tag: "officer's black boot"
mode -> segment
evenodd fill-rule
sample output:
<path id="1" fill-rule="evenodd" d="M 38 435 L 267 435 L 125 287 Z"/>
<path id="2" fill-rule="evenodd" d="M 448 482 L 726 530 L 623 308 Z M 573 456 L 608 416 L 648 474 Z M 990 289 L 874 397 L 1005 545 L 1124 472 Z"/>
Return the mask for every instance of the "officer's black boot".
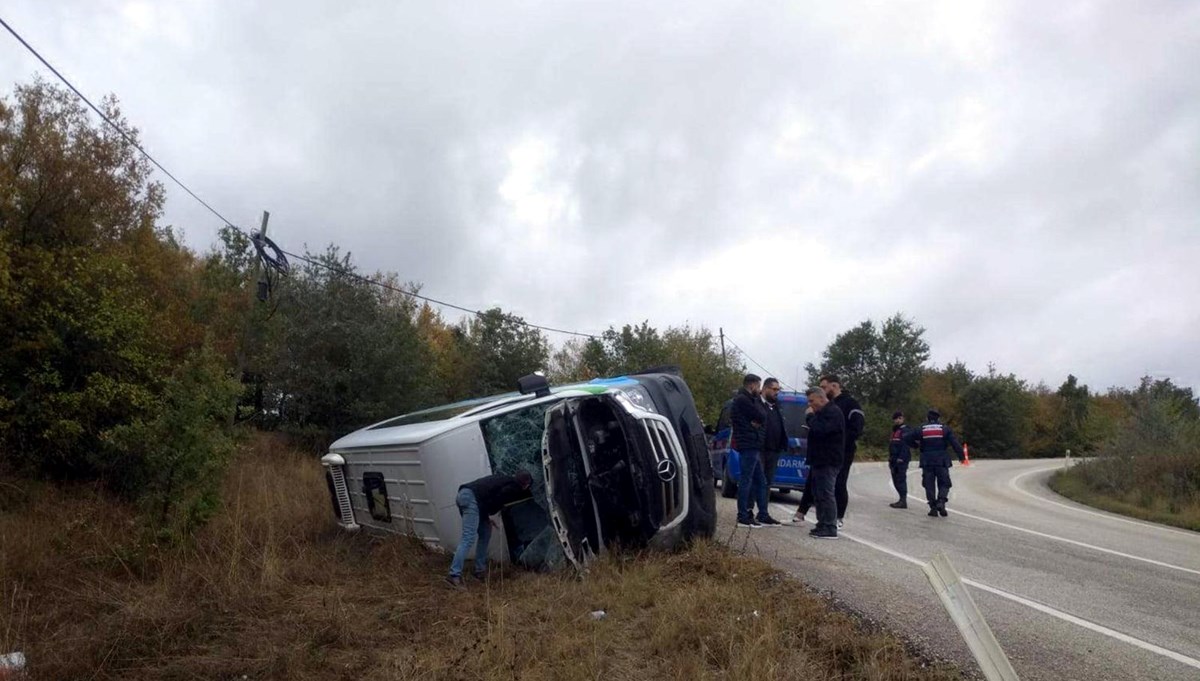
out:
<path id="1" fill-rule="evenodd" d="M 938 517 L 938 511 L 937 506 L 935 502 L 930 502 L 930 510 L 927 515 L 931 517 Z"/>
<path id="2" fill-rule="evenodd" d="M 938 505 L 937 510 L 938 514 L 942 517 L 947 517 L 948 513 L 946 509 L 946 501 L 940 501 Z"/>
<path id="3" fill-rule="evenodd" d="M 889 505 L 891 508 L 900 509 L 907 509 L 907 504 L 905 499 L 901 498 L 900 500 Z"/>

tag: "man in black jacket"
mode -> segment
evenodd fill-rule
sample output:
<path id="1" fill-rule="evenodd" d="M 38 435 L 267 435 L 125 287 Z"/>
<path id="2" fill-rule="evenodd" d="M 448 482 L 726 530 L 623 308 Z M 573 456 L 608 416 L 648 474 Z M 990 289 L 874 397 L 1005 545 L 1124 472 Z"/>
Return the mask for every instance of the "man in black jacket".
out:
<path id="1" fill-rule="evenodd" d="M 842 412 L 845 420 L 845 449 L 835 487 L 838 526 L 842 525 L 848 505 L 848 480 L 856 451 L 858 438 L 862 435 L 865 425 L 865 415 L 861 406 L 849 392 L 843 390 L 840 379 L 837 375 L 829 374 L 822 377 L 819 384 L 829 399 L 833 401 Z"/>
<path id="2" fill-rule="evenodd" d="M 928 515 L 946 517 L 948 513 L 946 507 L 951 482 L 949 469 L 952 465 L 947 448 L 953 450 L 961 463 L 964 459 L 963 450 L 949 427 L 940 423 L 940 414 L 935 408 L 928 411 L 928 422 L 919 430 L 913 430 L 904 440 L 911 446 L 920 446 L 920 466 L 922 470 L 922 480 L 930 510 Z"/>
<path id="3" fill-rule="evenodd" d="M 740 467 L 737 507 L 737 524 L 743 527 L 758 527 L 778 525 L 778 521 L 762 522 L 752 515 L 752 498 L 756 500 L 760 509 L 767 509 L 767 490 L 760 454 L 763 448 L 767 416 L 759 395 L 761 378 L 753 374 L 744 376 L 743 386 L 731 404 L 732 446 L 738 451 Z"/>
<path id="4" fill-rule="evenodd" d="M 782 414 L 777 401 L 781 383 L 775 378 L 767 378 L 763 384 L 761 395 L 766 416 L 764 427 L 764 442 L 761 456 L 764 473 L 766 493 L 768 500 L 776 469 L 783 452 L 788 449 L 788 439 Z M 779 524 L 770 516 L 767 508 L 760 505 L 757 520 L 763 524 Z"/>
<path id="5" fill-rule="evenodd" d="M 817 526 L 809 534 L 820 539 L 836 539 L 838 535 L 835 483 L 842 466 L 846 435 L 846 423 L 842 412 L 833 402 L 829 401 L 824 388 L 809 388 L 807 394 L 809 405 L 805 415 L 809 430 L 808 435 L 807 462 L 810 467 L 807 485 L 812 491 L 817 513 Z M 802 516 L 798 513 L 792 522 L 802 522 Z"/>
<path id="6" fill-rule="evenodd" d="M 889 446 L 889 466 L 894 486 L 899 495 L 899 500 L 889 505 L 893 508 L 902 509 L 907 509 L 907 472 L 911 457 L 911 450 L 905 439 L 909 435 L 910 429 L 905 424 L 904 414 L 897 410 L 893 415 L 893 426 Z"/>
<path id="7" fill-rule="evenodd" d="M 522 470 L 511 476 L 498 474 L 489 475 L 461 485 L 456 498 L 456 504 L 462 518 L 462 532 L 446 582 L 452 587 L 461 589 L 463 585 L 462 573 L 467 553 L 474 547 L 475 551 L 474 576 L 481 580 L 486 577 L 487 561 L 487 551 L 493 525 L 490 517 L 505 507 L 531 498 L 532 475 L 527 471 Z"/>

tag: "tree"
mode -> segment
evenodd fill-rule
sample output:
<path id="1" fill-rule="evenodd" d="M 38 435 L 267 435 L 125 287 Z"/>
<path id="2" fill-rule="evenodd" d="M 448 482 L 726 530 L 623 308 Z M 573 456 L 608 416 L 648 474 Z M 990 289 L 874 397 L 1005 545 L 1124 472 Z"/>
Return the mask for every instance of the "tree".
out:
<path id="1" fill-rule="evenodd" d="M 998 375 L 990 366 L 989 375 L 975 379 L 964 391 L 961 398 L 962 438 L 969 442 L 973 450 L 985 456 L 1008 458 L 1020 456 L 1022 445 L 1028 436 L 1033 406 L 1033 397 L 1028 393 L 1026 384 L 1013 375 Z"/>
<path id="2" fill-rule="evenodd" d="M 157 225 L 163 205 L 162 187 L 151 179 L 151 164 L 113 128 L 93 126 L 86 110 L 71 93 L 38 81 L 16 88 L 13 100 L 0 103 L 0 344 L 0 464 L 28 475 L 99 480 L 131 499 L 145 500 L 155 495 L 157 481 L 171 479 L 168 496 L 177 500 L 220 479 L 221 458 L 200 443 L 220 439 L 225 425 L 210 418 L 212 412 L 233 413 L 224 352 L 232 349 L 227 328 L 215 323 L 228 303 L 224 282 L 209 278 L 208 268 L 178 242 L 170 230 Z M 138 134 L 122 118 L 115 100 L 106 97 L 100 108 L 135 142 Z M 161 524 L 188 505 L 173 501 L 154 520 Z M 141 438 L 128 436 L 136 431 L 154 435 Z"/>
<path id="3" fill-rule="evenodd" d="M 472 358 L 464 329 L 459 325 L 448 324 L 435 309 L 426 303 L 418 313 L 416 321 L 417 332 L 421 339 L 426 362 L 432 369 L 432 374 L 429 378 L 433 384 L 428 392 L 431 403 L 448 403 L 457 401 L 471 396 L 474 386 Z"/>
<path id="4" fill-rule="evenodd" d="M 349 254 L 343 255 L 332 245 L 321 255 L 307 255 L 318 264 L 307 263 L 282 283 L 277 293 L 282 299 L 278 314 L 278 327 L 268 343 L 264 365 L 270 400 L 268 406 L 286 426 L 324 441 L 374 421 L 418 408 L 433 399 L 431 363 L 418 335 L 416 320 L 418 310 L 410 297 L 370 283 L 375 280 L 402 289 L 394 279 L 378 274 L 365 280 L 359 276 Z"/>
<path id="5" fill-rule="evenodd" d="M 857 393 L 860 398 L 869 401 L 868 395 L 874 392 L 878 379 L 876 368 L 878 364 L 878 337 L 874 325 L 869 319 L 848 330 L 837 335 L 823 352 L 820 367 L 808 362 L 805 367 L 810 385 L 816 385 L 823 374 L 837 374 L 842 380 L 843 385 Z"/>
<path id="6" fill-rule="evenodd" d="M 856 393 L 863 402 L 878 406 L 885 411 L 904 407 L 913 401 L 920 388 L 924 364 L 929 360 L 929 347 L 923 336 L 925 330 L 898 312 L 877 327 L 871 321 L 867 320 L 837 336 L 823 353 L 820 368 L 810 363 L 806 367 L 811 384 L 815 384 L 823 374 L 837 373 L 845 386 Z"/>
<path id="7" fill-rule="evenodd" d="M 738 385 L 744 367 L 736 353 L 729 369 L 723 363 L 718 340 L 708 328 L 688 326 L 670 327 L 661 332 L 644 322 L 638 326 L 625 325 L 620 331 L 610 328 L 600 338 L 572 339 L 555 352 L 551 364 L 551 378 L 557 383 L 589 380 L 595 378 L 631 373 L 662 365 L 678 366 L 689 385 L 701 416 L 709 423 L 714 423 L 724 402 Z"/>
<path id="8" fill-rule="evenodd" d="M 102 474 L 111 453 L 106 439 L 111 429 L 145 412 L 152 405 L 171 350 L 155 330 L 155 306 L 130 263 L 135 258 L 144 263 L 156 255 L 173 256 L 156 238 L 154 224 L 162 205 L 162 188 L 150 180 L 150 167 L 112 131 L 92 127 L 85 111 L 70 94 L 39 81 L 16 89 L 15 102 L 0 102 L 0 246 L 6 264 L 0 300 L 0 426 L 0 451 L 19 467 L 61 477 L 96 477 Z M 114 101 L 106 98 L 101 107 L 119 125 L 127 128 Z"/>
<path id="9" fill-rule="evenodd" d="M 540 331 L 526 325 L 522 319 L 504 312 L 499 308 L 493 308 L 465 323 L 465 337 L 474 370 L 473 392 L 478 396 L 514 390 L 520 377 L 547 367 L 549 356 L 548 342 Z"/>
<path id="10" fill-rule="evenodd" d="M 740 383 L 743 372 L 740 357 L 734 356 L 735 364 L 728 368 L 723 364 L 718 339 L 710 330 L 704 327 L 695 328 L 685 325 L 680 327 L 669 327 L 663 334 L 663 355 L 656 363 L 675 365 L 679 367 L 692 392 L 700 414 L 706 423 L 715 424 L 723 404 Z"/>
<path id="11" fill-rule="evenodd" d="M 1086 385 L 1079 385 L 1077 377 L 1069 374 L 1066 380 L 1058 389 L 1055 394 L 1057 398 L 1057 444 L 1062 451 L 1069 450 L 1079 454 L 1092 450 L 1095 443 L 1088 440 L 1086 436 L 1090 405 L 1090 391 Z"/>
<path id="12" fill-rule="evenodd" d="M 874 394 L 869 397 L 871 402 L 883 406 L 908 404 L 918 392 L 924 364 L 930 359 L 930 347 L 923 337 L 925 329 L 897 313 L 882 323 L 877 339 Z"/>
<path id="13" fill-rule="evenodd" d="M 1146 376 L 1141 379 L 1138 389 L 1134 393 L 1135 398 L 1147 399 L 1164 403 L 1167 409 L 1174 411 L 1181 418 L 1193 421 L 1200 420 L 1200 404 L 1192 389 L 1175 385 L 1170 378 L 1156 379 Z"/>

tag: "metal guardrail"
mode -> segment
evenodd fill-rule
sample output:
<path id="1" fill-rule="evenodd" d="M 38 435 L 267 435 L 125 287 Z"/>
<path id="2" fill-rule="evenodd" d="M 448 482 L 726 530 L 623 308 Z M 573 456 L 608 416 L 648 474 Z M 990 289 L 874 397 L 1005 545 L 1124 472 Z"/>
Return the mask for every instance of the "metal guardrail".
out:
<path id="1" fill-rule="evenodd" d="M 922 568 L 942 603 L 956 625 L 988 681 L 1019 681 L 1016 673 L 992 631 L 947 556 L 939 551 L 929 563 L 924 564 Z"/>

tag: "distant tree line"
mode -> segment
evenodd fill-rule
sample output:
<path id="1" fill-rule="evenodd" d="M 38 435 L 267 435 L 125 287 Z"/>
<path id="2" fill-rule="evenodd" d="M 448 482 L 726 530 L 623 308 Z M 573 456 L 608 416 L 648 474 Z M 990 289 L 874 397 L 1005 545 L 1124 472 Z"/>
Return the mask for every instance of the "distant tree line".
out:
<path id="1" fill-rule="evenodd" d="M 980 375 L 957 361 L 940 368 L 928 365 L 930 354 L 924 328 L 899 313 L 877 324 L 867 320 L 836 336 L 821 355 L 821 363 L 806 365 L 810 382 L 814 385 L 822 374 L 834 373 L 868 408 L 864 445 L 886 447 L 893 411 L 904 411 L 910 424 L 922 423 L 929 408 L 936 408 L 946 422 L 969 444 L 973 456 L 1008 458 L 1064 456 L 1069 449 L 1075 456 L 1093 453 L 1113 439 L 1147 398 L 1178 404 L 1183 414 L 1200 415 L 1193 389 L 1177 386 L 1168 379 L 1143 378 L 1136 389 L 1114 387 L 1097 394 L 1069 373 L 1057 390 L 1042 384 L 1032 385 L 1012 374 L 1001 374 L 992 364 Z"/>

